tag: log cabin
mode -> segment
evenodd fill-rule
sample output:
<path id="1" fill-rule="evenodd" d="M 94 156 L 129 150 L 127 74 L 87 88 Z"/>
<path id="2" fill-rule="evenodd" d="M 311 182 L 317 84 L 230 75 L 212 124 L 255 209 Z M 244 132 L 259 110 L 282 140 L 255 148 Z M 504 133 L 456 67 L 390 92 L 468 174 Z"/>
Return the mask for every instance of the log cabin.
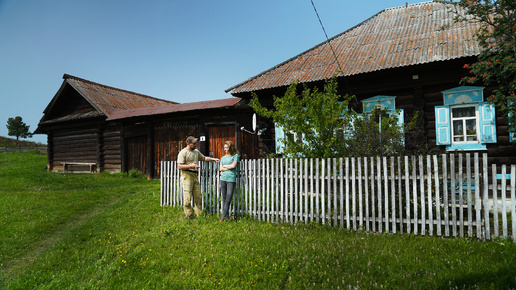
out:
<path id="1" fill-rule="evenodd" d="M 53 171 L 88 171 L 92 172 L 105 171 L 121 171 L 121 143 L 120 128 L 117 124 L 105 122 L 107 118 L 115 111 L 120 110 L 168 105 L 177 103 L 107 86 L 70 75 L 64 74 L 62 85 L 44 111 L 35 134 L 47 134 L 47 150 L 48 160 L 47 169 Z"/>
<path id="2" fill-rule="evenodd" d="M 420 114 L 416 127 L 405 135 L 406 151 L 417 153 L 439 153 L 459 151 L 488 153 L 490 163 L 503 164 L 516 164 L 516 151 L 511 144 L 512 138 L 507 130 L 507 119 L 486 100 L 494 88 L 460 84 L 461 79 L 469 74 L 464 65 L 475 62 L 481 50 L 474 35 L 480 24 L 472 20 L 457 23 L 453 20 L 457 13 L 464 15 L 464 11 L 445 2 L 431 1 L 417 4 L 385 9 L 353 27 L 301 53 L 226 90 L 236 97 L 250 99 L 254 91 L 263 105 L 272 106 L 274 96 L 283 96 L 291 82 L 297 81 L 311 88 L 317 87 L 321 92 L 325 81 L 336 73 L 340 95 L 351 95 L 355 97 L 349 107 L 358 112 L 364 112 L 374 103 L 390 110 L 400 110 L 403 120 L 410 120 L 416 111 Z M 263 140 L 270 151 L 274 151 L 282 135 L 278 130 L 269 130 Z M 274 124 L 269 120 L 268 127 L 274 128 Z"/>
<path id="3" fill-rule="evenodd" d="M 59 172 L 98 172 L 102 171 L 119 172 L 126 172 L 134 168 L 143 172 L 150 178 L 159 176 L 159 162 L 163 160 L 175 160 L 179 151 L 183 148 L 186 137 L 190 135 L 200 137 L 201 142 L 199 148 L 203 154 L 219 157 L 223 154 L 223 144 L 227 139 L 235 142 L 243 158 L 256 158 L 261 155 L 257 134 L 241 128 L 252 128 L 252 111 L 248 105 L 248 101 L 237 98 L 180 104 L 176 102 L 159 99 L 97 83 L 77 77 L 65 74 L 63 83 L 45 110 L 35 134 L 47 134 L 48 170 Z"/>

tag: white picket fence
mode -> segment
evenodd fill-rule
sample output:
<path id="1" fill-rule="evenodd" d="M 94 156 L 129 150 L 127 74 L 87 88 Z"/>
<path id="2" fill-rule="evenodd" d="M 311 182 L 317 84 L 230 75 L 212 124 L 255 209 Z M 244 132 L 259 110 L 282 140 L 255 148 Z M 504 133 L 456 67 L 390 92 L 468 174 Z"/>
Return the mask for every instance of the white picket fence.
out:
<path id="1" fill-rule="evenodd" d="M 240 162 L 237 186 L 232 205 L 232 213 L 236 215 L 246 214 L 268 222 L 308 223 L 312 222 L 381 233 L 412 233 L 418 235 L 465 236 L 489 239 L 500 237 L 516 241 L 516 165 L 488 166 L 487 154 L 451 154 L 420 156 L 313 159 L 270 159 L 244 160 Z M 203 196 L 203 208 L 210 212 L 219 214 L 221 210 L 218 163 L 206 162 L 201 164 L 199 177 Z M 161 161 L 161 206 L 182 206 L 183 196 L 176 162 Z"/>

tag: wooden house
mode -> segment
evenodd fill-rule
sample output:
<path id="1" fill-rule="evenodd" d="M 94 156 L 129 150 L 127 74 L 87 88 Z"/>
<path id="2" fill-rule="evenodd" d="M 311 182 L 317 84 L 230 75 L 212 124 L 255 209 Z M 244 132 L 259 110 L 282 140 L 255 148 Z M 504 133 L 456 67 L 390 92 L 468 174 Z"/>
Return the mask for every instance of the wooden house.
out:
<path id="1" fill-rule="evenodd" d="M 501 163 L 516 163 L 516 154 L 507 129 L 507 119 L 495 108 L 486 102 L 493 88 L 461 85 L 459 81 L 469 73 L 464 64 L 475 62 L 481 50 L 474 35 L 480 24 L 473 21 L 457 23 L 453 20 L 457 13 L 465 13 L 448 3 L 432 1 L 382 10 L 368 19 L 336 36 L 253 77 L 226 90 L 236 97 L 249 100 L 252 92 L 256 93 L 263 105 L 272 106 L 272 96 L 282 96 L 293 81 L 298 81 L 310 87 L 322 87 L 325 80 L 337 73 L 340 95 L 355 95 L 355 101 L 350 105 L 356 112 L 362 112 L 372 100 L 380 104 L 388 101 L 393 109 L 401 109 L 404 120 L 410 120 L 416 111 L 420 112 L 416 129 L 406 133 L 405 142 L 408 151 L 421 152 L 421 144 L 425 144 L 425 151 L 434 153 L 458 151 L 477 152 L 488 152 L 490 162 Z M 271 129 L 264 138 L 271 151 L 275 150 L 276 135 Z M 268 127 L 275 128 L 269 121 Z"/>
<path id="2" fill-rule="evenodd" d="M 223 142 L 230 139 L 235 142 L 243 158 L 255 158 L 259 156 L 258 135 L 241 128 L 251 128 L 253 111 L 247 105 L 248 101 L 237 98 L 180 104 L 108 86 L 65 74 L 60 88 L 47 107 L 35 133 L 47 134 L 48 170 L 59 172 L 68 171 L 92 172 L 107 171 L 115 172 L 136 169 L 146 173 L 149 178 L 159 176 L 159 164 L 162 160 L 166 161 L 175 160 L 179 151 L 183 148 L 186 137 L 190 135 L 200 137 L 200 149 L 203 154 L 219 157 L 223 155 Z"/>
<path id="3" fill-rule="evenodd" d="M 121 143 L 120 128 L 118 124 L 105 122 L 107 118 L 113 113 L 119 110 L 131 109 L 176 104 L 175 102 L 167 101 L 136 93 L 107 86 L 66 74 L 60 88 L 44 111 L 44 115 L 40 121 L 36 130 L 35 134 L 47 134 L 48 170 L 59 171 L 67 170 L 72 171 L 121 171 Z"/>

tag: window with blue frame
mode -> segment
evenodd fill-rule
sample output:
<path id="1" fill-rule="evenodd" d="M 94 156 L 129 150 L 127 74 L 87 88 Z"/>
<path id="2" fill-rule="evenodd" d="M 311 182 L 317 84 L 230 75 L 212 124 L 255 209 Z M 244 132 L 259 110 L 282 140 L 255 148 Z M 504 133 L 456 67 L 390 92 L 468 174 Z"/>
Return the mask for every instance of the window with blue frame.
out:
<path id="1" fill-rule="evenodd" d="M 380 95 L 368 99 L 362 100 L 363 106 L 363 112 L 369 115 L 378 112 L 376 111 L 381 111 L 386 112 L 387 116 L 391 116 L 393 114 L 397 114 L 399 126 L 404 124 L 404 110 L 400 109 L 396 110 L 396 101 L 395 103 L 396 96 L 386 96 Z"/>
<path id="2" fill-rule="evenodd" d="M 380 95 L 370 98 L 366 99 L 362 101 L 363 105 L 363 112 L 369 115 L 375 114 L 378 115 L 379 123 L 381 116 L 382 112 L 388 117 L 393 116 L 391 115 L 396 114 L 397 120 L 397 124 L 399 128 L 403 128 L 404 124 L 404 109 L 396 109 L 396 96 L 388 96 Z M 405 141 L 403 138 L 403 145 L 405 145 Z"/>
<path id="3" fill-rule="evenodd" d="M 304 141 L 304 134 L 294 132 L 290 130 L 286 129 L 282 127 L 277 124 L 275 124 L 275 133 L 276 153 L 280 154 L 284 153 L 285 144 L 283 140 L 290 137 L 293 138 L 296 142 L 303 143 Z"/>
<path id="4" fill-rule="evenodd" d="M 404 109 L 396 109 L 395 96 L 385 96 L 381 95 L 363 100 L 363 112 L 366 114 L 372 114 L 380 111 L 387 115 L 388 117 L 394 114 L 397 114 L 398 126 L 403 129 L 404 121 Z M 284 153 L 285 147 L 284 139 L 291 137 L 298 142 L 305 142 L 303 134 L 299 134 L 291 131 L 276 124 L 275 125 L 275 133 L 276 153 L 280 154 Z M 350 128 L 343 131 L 339 129 L 334 131 L 335 135 L 342 138 L 348 138 L 354 134 L 349 133 L 353 130 L 353 120 L 351 120 Z M 343 115 L 346 114 L 344 110 Z M 356 116 L 360 118 L 360 115 Z"/>
<path id="5" fill-rule="evenodd" d="M 298 143 L 302 143 L 306 142 L 305 137 L 305 135 L 301 133 L 297 133 L 293 131 L 283 127 L 275 123 L 274 125 L 275 127 L 275 135 L 276 153 L 279 154 L 283 154 L 285 149 L 285 144 L 284 140 L 287 138 L 292 138 Z M 343 136 L 344 134 L 343 132 L 339 130 L 334 130 L 336 131 L 332 132 L 338 136 Z M 343 110 L 342 115 L 344 115 L 345 111 L 344 112 Z"/>
<path id="6" fill-rule="evenodd" d="M 443 95 L 444 105 L 435 107 L 435 111 L 436 141 L 437 145 L 446 145 L 448 150 L 481 150 L 486 148 L 486 143 L 496 143 L 496 118 L 494 106 L 483 100 L 483 91 L 484 87 L 466 86 L 461 86 L 446 91 L 442 91 Z"/>

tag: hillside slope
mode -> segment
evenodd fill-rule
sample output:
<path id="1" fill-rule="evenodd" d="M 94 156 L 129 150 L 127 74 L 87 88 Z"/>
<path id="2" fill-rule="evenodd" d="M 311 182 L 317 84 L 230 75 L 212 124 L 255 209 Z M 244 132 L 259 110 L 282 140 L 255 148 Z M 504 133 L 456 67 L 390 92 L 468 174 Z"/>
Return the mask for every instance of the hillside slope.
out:
<path id="1" fill-rule="evenodd" d="M 0 136 L 0 147 L 12 148 L 21 147 L 40 147 L 45 146 L 47 145 L 39 142 L 35 142 L 24 140 L 16 140 L 15 138 L 11 138 Z"/>

